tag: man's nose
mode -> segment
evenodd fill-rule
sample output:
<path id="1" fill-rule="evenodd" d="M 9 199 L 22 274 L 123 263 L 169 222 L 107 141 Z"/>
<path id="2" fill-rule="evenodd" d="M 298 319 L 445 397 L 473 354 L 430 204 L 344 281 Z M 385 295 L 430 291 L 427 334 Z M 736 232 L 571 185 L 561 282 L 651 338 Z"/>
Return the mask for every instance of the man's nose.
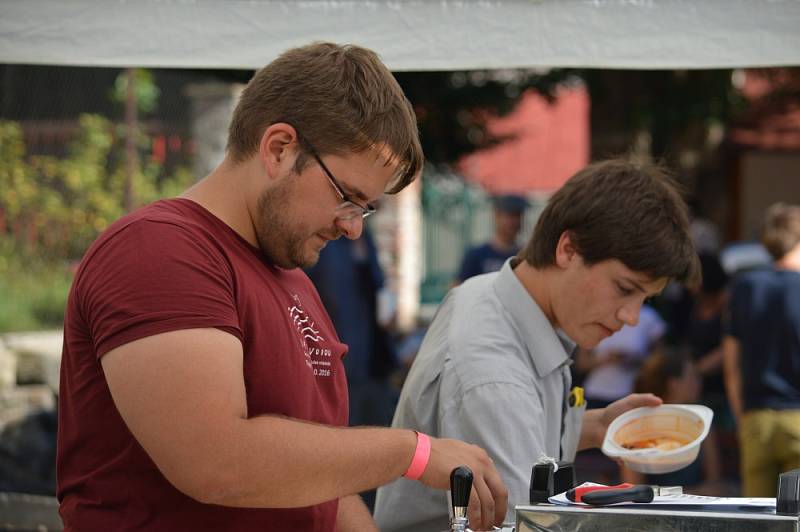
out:
<path id="1" fill-rule="evenodd" d="M 360 237 L 363 230 L 364 221 L 362 216 L 353 216 L 355 217 L 345 220 L 336 218 L 336 226 L 343 235 L 349 239 L 354 240 Z"/>
<path id="2" fill-rule="evenodd" d="M 638 301 L 626 303 L 619 308 L 616 316 L 618 320 L 627 325 L 632 327 L 638 324 L 642 303 Z"/>

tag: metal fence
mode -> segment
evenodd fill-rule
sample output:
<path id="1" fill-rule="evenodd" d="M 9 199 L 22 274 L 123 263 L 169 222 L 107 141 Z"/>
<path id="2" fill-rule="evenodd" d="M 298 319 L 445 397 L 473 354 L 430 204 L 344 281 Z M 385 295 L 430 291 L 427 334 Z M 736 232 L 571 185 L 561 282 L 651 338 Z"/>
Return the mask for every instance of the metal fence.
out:
<path id="1" fill-rule="evenodd" d="M 455 279 L 464 252 L 468 247 L 490 240 L 493 230 L 491 195 L 480 188 L 467 182 L 464 177 L 454 173 L 427 169 L 423 181 L 422 201 L 423 219 L 423 265 L 421 293 L 421 304 L 426 305 L 439 304 Z M 539 214 L 544 206 L 545 198 L 528 196 L 530 205 L 525 213 L 523 227 L 520 233 L 520 244 L 524 243 L 532 232 Z"/>

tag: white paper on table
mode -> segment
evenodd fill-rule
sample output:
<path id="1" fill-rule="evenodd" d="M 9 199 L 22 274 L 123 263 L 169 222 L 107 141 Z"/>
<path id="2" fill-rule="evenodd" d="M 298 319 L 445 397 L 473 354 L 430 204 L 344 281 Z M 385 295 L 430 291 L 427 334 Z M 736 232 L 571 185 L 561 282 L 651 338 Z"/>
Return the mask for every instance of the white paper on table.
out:
<path id="1" fill-rule="evenodd" d="M 606 506 L 635 506 L 639 507 L 647 505 L 674 505 L 697 506 L 726 506 L 772 508 L 776 506 L 776 498 L 753 498 L 719 497 L 685 494 L 655 496 L 653 501 L 649 503 L 638 503 L 624 502 Z M 585 507 L 601 507 L 586 504 L 581 502 L 574 502 L 567 499 L 565 491 L 548 499 L 551 504 Z M 594 486 L 604 486 L 601 484 L 586 482 L 577 487 Z"/>

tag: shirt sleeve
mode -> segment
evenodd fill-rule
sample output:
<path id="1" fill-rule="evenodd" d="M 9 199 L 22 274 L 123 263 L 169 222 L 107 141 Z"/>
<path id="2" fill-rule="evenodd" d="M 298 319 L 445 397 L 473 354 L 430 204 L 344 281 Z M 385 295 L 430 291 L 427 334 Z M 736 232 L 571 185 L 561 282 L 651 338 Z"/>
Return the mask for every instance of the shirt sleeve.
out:
<path id="1" fill-rule="evenodd" d="M 98 359 L 112 349 L 141 338 L 179 329 L 216 327 L 243 339 L 236 309 L 232 268 L 216 243 L 176 224 L 141 219 L 124 228 L 105 242 L 88 257 L 75 289 L 83 315 L 89 326 Z"/>
<path id="2" fill-rule="evenodd" d="M 528 503 L 531 468 L 545 451 L 546 447 L 543 432 L 546 418 L 542 403 L 537 393 L 519 384 L 504 382 L 482 384 L 469 389 L 453 407 L 442 415 L 442 436 L 463 440 L 481 447 L 489 454 L 509 491 L 507 521 L 514 521 L 514 505 Z"/>

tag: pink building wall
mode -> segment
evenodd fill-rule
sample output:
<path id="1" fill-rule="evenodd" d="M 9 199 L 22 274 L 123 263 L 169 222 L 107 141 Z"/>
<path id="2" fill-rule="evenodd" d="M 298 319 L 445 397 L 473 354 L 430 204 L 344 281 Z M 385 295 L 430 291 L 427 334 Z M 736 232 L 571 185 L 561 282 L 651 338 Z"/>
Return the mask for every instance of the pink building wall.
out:
<path id="1" fill-rule="evenodd" d="M 588 163 L 590 154 L 590 103 L 588 93 L 584 86 L 559 88 L 554 103 L 549 103 L 538 93 L 530 91 L 525 94 L 515 110 L 510 115 L 493 120 L 488 129 L 497 135 L 514 134 L 518 136 L 499 145 L 464 157 L 459 164 L 459 169 L 468 180 L 482 186 L 490 193 L 522 193 L 549 194 L 558 188 L 573 174 Z"/>

